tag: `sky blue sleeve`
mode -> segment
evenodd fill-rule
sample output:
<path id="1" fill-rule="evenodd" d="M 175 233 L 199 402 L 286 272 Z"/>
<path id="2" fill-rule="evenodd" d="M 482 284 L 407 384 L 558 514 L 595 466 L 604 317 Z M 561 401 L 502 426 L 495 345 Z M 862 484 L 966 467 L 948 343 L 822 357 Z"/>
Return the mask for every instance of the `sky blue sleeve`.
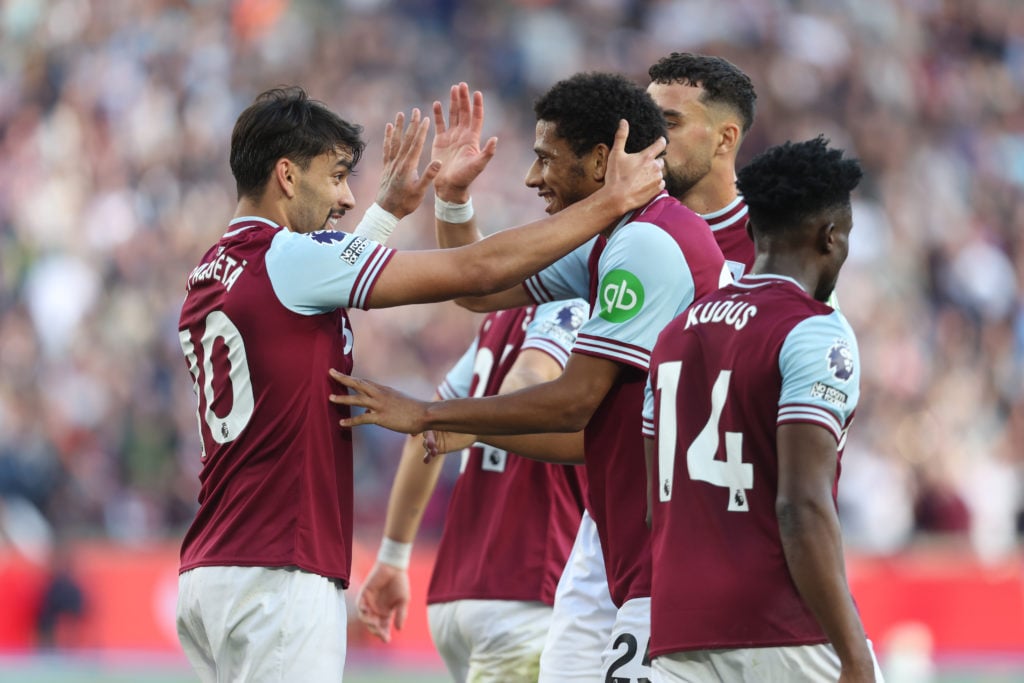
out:
<path id="1" fill-rule="evenodd" d="M 687 261 L 678 244 L 668 233 L 654 225 L 642 222 L 635 222 L 616 230 L 602 254 L 599 265 L 599 285 L 594 313 L 581 329 L 575 351 L 612 360 L 647 370 L 651 351 L 662 328 L 693 301 L 695 286 Z"/>
<path id="2" fill-rule="evenodd" d="M 468 397 L 473 378 L 475 359 L 478 347 L 478 337 L 472 343 L 462 356 L 449 371 L 437 390 L 438 395 L 443 399 L 464 398 Z"/>
<path id="3" fill-rule="evenodd" d="M 779 360 L 782 382 L 779 404 L 778 423 L 797 422 L 812 422 L 826 427 L 840 443 L 859 401 L 860 369 L 859 351 L 854 333 L 843 315 L 837 311 L 827 315 L 813 316 L 796 325 L 789 333 L 780 352 Z"/>
<path id="4" fill-rule="evenodd" d="M 585 300 L 579 298 L 562 301 L 557 301 L 539 305 L 526 330 L 526 335 L 521 349 L 537 349 L 548 353 L 564 368 L 577 338 L 578 331 L 589 314 L 589 305 Z"/>
<path id="5" fill-rule="evenodd" d="M 595 237 L 557 261 L 550 266 L 524 281 L 524 285 L 535 303 L 557 301 L 578 297 L 586 299 L 589 297 L 590 285 L 589 259 L 597 238 Z"/>
<path id="6" fill-rule="evenodd" d="M 286 308 L 302 315 L 314 315 L 340 308 L 366 308 L 371 289 L 394 251 L 371 240 L 340 231 L 321 231 L 305 234 L 282 229 L 275 236 L 266 255 L 267 272 L 275 293 Z"/>

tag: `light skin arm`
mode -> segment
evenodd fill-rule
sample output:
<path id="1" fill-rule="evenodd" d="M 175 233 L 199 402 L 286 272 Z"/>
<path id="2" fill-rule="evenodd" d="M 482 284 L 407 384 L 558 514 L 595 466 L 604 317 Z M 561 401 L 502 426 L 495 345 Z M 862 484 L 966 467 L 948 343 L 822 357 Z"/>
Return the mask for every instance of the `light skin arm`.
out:
<path id="1" fill-rule="evenodd" d="M 369 298 L 369 307 L 374 308 L 448 300 L 463 296 L 477 296 L 501 291 L 512 287 L 582 244 L 630 210 L 644 203 L 661 190 L 664 184 L 660 155 L 665 143 L 663 137 L 641 152 L 626 155 L 624 148 L 629 124 L 623 119 L 616 135 L 604 186 L 588 197 L 553 215 L 520 227 L 501 231 L 473 244 L 461 248 L 413 252 L 396 252 L 381 273 Z"/>
<path id="2" fill-rule="evenodd" d="M 836 441 L 829 431 L 817 425 L 795 423 L 778 426 L 777 437 L 779 475 L 776 510 L 784 553 L 790 573 L 801 596 L 816 617 L 839 656 L 842 666 L 840 681 L 846 683 L 875 681 L 873 663 L 862 624 L 853 602 L 846 579 L 840 526 L 832 494 L 837 464 Z"/>
<path id="3" fill-rule="evenodd" d="M 352 393 L 330 395 L 332 403 L 366 408 L 366 412 L 341 421 L 342 426 L 351 427 L 363 424 L 377 424 L 399 432 L 420 433 L 429 429 L 481 435 L 494 434 L 536 434 L 548 432 L 578 432 L 584 428 L 622 371 L 622 366 L 611 360 L 573 353 L 563 373 L 555 380 L 501 396 L 431 402 L 416 400 L 388 387 L 369 381 L 348 376 L 331 369 L 331 376 Z"/>

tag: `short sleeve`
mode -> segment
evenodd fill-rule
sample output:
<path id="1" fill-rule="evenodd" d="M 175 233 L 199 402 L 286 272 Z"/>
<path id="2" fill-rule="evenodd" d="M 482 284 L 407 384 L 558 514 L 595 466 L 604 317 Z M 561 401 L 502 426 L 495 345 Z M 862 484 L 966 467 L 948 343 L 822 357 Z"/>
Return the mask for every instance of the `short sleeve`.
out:
<path id="1" fill-rule="evenodd" d="M 444 400 L 469 397 L 469 394 L 473 379 L 475 358 L 477 354 L 478 344 L 478 339 L 475 340 L 456 363 L 449 371 L 437 390 L 438 395 Z"/>
<path id="2" fill-rule="evenodd" d="M 855 335 L 842 314 L 837 311 L 827 315 L 813 316 L 796 325 L 787 336 L 780 351 L 779 362 L 782 382 L 777 423 L 805 422 L 819 424 L 829 430 L 839 443 L 855 411 L 859 397 L 860 373 L 860 358 Z"/>
<path id="3" fill-rule="evenodd" d="M 374 285 L 394 251 L 372 240 L 340 231 L 321 231 L 303 234 L 281 229 L 275 236 L 266 255 L 267 272 L 275 293 L 286 308 L 302 315 L 315 315 L 339 308 L 366 308 Z"/>
<path id="4" fill-rule="evenodd" d="M 564 367 L 575 343 L 579 329 L 587 318 L 589 306 L 586 301 L 579 299 L 551 302 L 538 306 L 532 319 L 526 328 L 526 335 L 521 350 L 534 349 L 542 351 L 553 357 L 560 366 Z"/>
<path id="5" fill-rule="evenodd" d="M 642 433 L 644 437 L 655 438 L 655 429 L 654 412 L 655 400 L 654 393 L 652 389 L 652 377 L 649 372 L 645 385 L 643 406 L 642 411 Z"/>
<path id="6" fill-rule="evenodd" d="M 651 350 L 664 326 L 693 301 L 695 285 L 688 263 L 678 243 L 666 232 L 652 223 L 635 222 L 617 230 L 602 254 L 599 265 L 599 282 L 593 314 L 581 330 L 575 351 L 634 366 L 647 372 Z"/>
<path id="7" fill-rule="evenodd" d="M 590 280 L 589 259 L 598 238 L 595 237 L 530 278 L 524 281 L 523 285 L 535 303 L 543 303 L 580 297 L 585 299 L 589 297 Z"/>

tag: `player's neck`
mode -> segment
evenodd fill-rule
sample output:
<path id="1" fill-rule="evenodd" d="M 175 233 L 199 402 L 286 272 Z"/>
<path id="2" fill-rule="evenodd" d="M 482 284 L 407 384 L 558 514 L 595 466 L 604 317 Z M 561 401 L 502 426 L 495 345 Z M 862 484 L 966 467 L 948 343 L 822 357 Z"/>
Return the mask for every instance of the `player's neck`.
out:
<path id="1" fill-rule="evenodd" d="M 256 200 L 248 197 L 242 197 L 238 203 L 233 218 L 237 218 L 247 216 L 254 216 L 266 219 L 283 226 L 289 225 L 287 217 L 276 202 Z"/>
<path id="2" fill-rule="evenodd" d="M 692 187 L 682 196 L 676 197 L 682 203 L 696 213 L 702 215 L 716 212 L 724 208 L 736 199 L 738 193 L 735 183 L 735 170 L 731 164 L 726 168 L 713 168 L 711 172 Z"/>
<path id="3" fill-rule="evenodd" d="M 821 276 L 819 269 L 814 265 L 802 254 L 792 251 L 783 252 L 758 252 L 751 270 L 752 275 L 764 275 L 768 274 L 785 276 L 797 281 L 806 292 L 812 296 L 817 289 Z"/>

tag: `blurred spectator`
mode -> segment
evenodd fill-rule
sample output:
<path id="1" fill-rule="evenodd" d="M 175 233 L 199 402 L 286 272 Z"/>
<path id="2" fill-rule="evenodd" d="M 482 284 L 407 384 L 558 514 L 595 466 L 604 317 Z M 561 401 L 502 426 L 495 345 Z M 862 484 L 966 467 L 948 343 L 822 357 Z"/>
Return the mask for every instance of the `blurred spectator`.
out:
<path id="1" fill-rule="evenodd" d="M 868 552 L 895 553 L 922 532 L 970 540 L 983 558 L 995 559 L 1015 549 L 1024 508 L 1022 476 L 1024 324 L 1024 5 L 1016 0 L 839 0 L 827 4 L 788 0 L 670 0 L 464 0 L 237 0 L 229 4 L 196 0 L 8 0 L 0 6 L 0 496 L 34 506 L 60 533 L 99 534 L 134 543 L 155 537 L 178 538 L 194 511 L 199 463 L 193 399 L 174 328 L 188 270 L 230 215 L 234 202 L 226 145 L 234 117 L 256 93 L 273 84 L 296 83 L 365 127 L 371 148 L 353 185 L 361 211 L 374 196 L 383 124 L 397 111 L 447 98 L 449 84 L 464 79 L 487 94 L 489 132 L 502 140 L 474 200 L 498 226 L 537 218 L 543 209 L 522 185 L 534 130 L 528 114 L 534 96 L 575 70 L 617 70 L 646 82 L 646 66 L 674 49 L 717 53 L 743 66 L 759 89 L 758 121 L 743 149 L 747 158 L 770 144 L 824 133 L 862 160 L 867 176 L 858 197 L 850 261 L 839 284 L 839 300 L 858 332 L 865 366 L 862 400 L 846 457 L 842 507 L 852 546 Z M 363 374 L 426 397 L 475 330 L 474 317 L 449 303 L 384 311 L 357 321 L 356 369 Z M 357 432 L 358 529 L 375 538 L 401 441 L 369 430 Z M 432 212 L 423 210 L 393 238 L 398 247 L 432 246 Z"/>

